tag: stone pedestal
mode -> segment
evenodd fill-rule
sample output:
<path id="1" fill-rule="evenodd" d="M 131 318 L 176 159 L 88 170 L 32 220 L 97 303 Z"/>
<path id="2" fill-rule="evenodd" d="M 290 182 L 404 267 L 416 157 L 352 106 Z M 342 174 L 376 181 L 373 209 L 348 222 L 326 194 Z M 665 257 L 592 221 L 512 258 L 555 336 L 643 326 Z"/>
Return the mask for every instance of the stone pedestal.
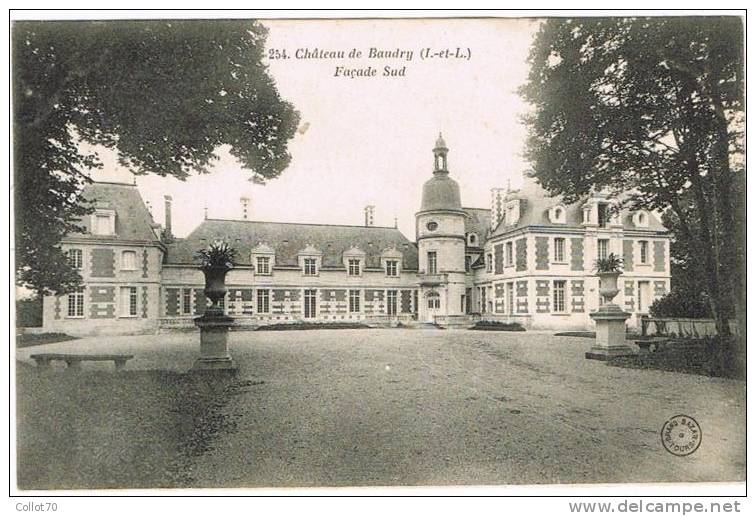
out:
<path id="1" fill-rule="evenodd" d="M 626 326 L 625 322 L 632 314 L 622 311 L 617 305 L 611 304 L 605 304 L 596 312 L 590 314 L 590 317 L 596 321 L 596 338 L 594 346 L 584 355 L 588 359 L 606 360 L 613 357 L 619 356 L 636 355 L 635 351 L 626 342 Z"/>
<path id="2" fill-rule="evenodd" d="M 195 362 L 191 371 L 215 371 L 234 372 L 238 369 L 233 362 L 228 350 L 228 334 L 229 328 L 233 319 L 229 317 L 221 315 L 205 315 L 194 320 L 195 324 L 200 328 L 200 356 Z"/>

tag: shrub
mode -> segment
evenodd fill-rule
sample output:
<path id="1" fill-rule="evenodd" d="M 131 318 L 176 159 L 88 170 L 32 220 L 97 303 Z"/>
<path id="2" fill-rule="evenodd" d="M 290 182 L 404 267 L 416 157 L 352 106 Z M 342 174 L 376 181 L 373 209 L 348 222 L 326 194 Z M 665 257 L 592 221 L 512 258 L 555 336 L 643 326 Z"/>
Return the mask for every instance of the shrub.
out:
<path id="1" fill-rule="evenodd" d="M 26 299 L 16 300 L 16 327 L 42 327 L 42 299 L 38 298 L 30 298 Z"/>
<path id="2" fill-rule="evenodd" d="M 707 318 L 712 317 L 711 311 L 705 295 L 702 293 L 695 295 L 688 291 L 677 290 L 673 290 L 664 296 L 654 301 L 650 307 L 650 314 L 654 317 Z"/>
<path id="3" fill-rule="evenodd" d="M 526 331 L 524 327 L 518 322 L 507 323 L 496 321 L 479 321 L 470 329 L 474 330 L 489 331 Z"/>

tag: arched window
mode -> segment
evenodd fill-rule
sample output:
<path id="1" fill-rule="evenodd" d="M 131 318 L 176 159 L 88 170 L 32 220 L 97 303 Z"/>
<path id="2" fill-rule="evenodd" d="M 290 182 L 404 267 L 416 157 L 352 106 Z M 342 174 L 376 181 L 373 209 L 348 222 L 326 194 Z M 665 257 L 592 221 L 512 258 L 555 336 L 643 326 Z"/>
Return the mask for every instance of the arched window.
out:
<path id="1" fill-rule="evenodd" d="M 563 206 L 559 205 L 558 206 L 552 207 L 549 211 L 549 218 L 552 223 L 561 224 L 566 223 L 566 210 Z"/>
<path id="2" fill-rule="evenodd" d="M 468 237 L 468 242 L 470 246 L 477 246 L 478 242 L 478 239 L 476 234 L 474 233 L 470 233 Z"/>

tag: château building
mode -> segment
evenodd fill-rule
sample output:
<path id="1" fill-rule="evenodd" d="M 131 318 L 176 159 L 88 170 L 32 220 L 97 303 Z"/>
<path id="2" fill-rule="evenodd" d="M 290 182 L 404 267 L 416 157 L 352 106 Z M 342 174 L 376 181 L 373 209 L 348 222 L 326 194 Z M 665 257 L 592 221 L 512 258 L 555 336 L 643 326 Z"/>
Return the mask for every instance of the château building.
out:
<path id="1" fill-rule="evenodd" d="M 529 178 L 520 190 L 493 188 L 490 208 L 463 208 L 459 185 L 450 176 L 447 164 L 448 148 L 440 135 L 435 145 L 432 176 L 424 183 L 420 208 L 416 215 L 416 242 L 409 241 L 397 228 L 373 226 L 374 206 L 365 207 L 365 224 L 357 226 L 249 221 L 247 199 L 242 198 L 243 214 L 240 220 L 206 219 L 184 239 L 172 237 L 171 198 L 167 195 L 165 227 L 155 222 L 134 185 L 95 182 L 85 187 L 84 196 L 94 201 L 94 212 L 80 221 L 86 233 L 69 235 L 61 244 L 84 281 L 78 292 L 44 298 L 43 328 L 74 335 L 153 332 L 193 326 L 193 318 L 202 314 L 208 302 L 203 293 L 204 281 L 193 253 L 220 239 L 238 250 L 237 266 L 227 275 L 228 292 L 223 307 L 239 327 L 298 322 L 362 322 L 372 325 L 423 325 L 429 323 L 444 327 L 467 327 L 477 320 L 516 321 L 529 329 L 592 329 L 589 313 L 599 308 L 599 296 L 593 261 L 612 253 L 623 256 L 624 270 L 615 302 L 633 315 L 627 324 L 636 325 L 654 300 L 668 292 L 670 279 L 669 235 L 653 212 L 611 209 L 617 201 L 598 193 L 572 205 L 550 196 Z"/>

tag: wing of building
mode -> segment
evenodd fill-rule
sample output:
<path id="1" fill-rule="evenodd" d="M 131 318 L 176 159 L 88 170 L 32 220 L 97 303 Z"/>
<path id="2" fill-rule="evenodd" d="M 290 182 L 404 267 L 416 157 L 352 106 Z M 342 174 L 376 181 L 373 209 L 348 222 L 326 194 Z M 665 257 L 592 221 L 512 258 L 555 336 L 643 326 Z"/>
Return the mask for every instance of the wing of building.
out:
<path id="1" fill-rule="evenodd" d="M 228 293 L 223 307 L 241 328 L 300 321 L 325 322 L 362 322 L 376 326 L 431 323 L 445 327 L 465 327 L 480 319 L 522 323 L 527 328 L 558 329 L 586 329 L 594 327 L 588 314 L 599 307 L 598 281 L 593 266 L 595 259 L 612 253 L 623 256 L 625 265 L 616 302 L 634 315 L 628 323 L 636 326 L 654 299 L 669 291 L 669 235 L 653 212 L 613 211 L 614 200 L 598 194 L 569 205 L 545 192 L 531 179 L 520 189 L 492 188 L 490 208 L 463 207 L 460 188 L 447 169 L 448 148 L 440 135 L 434 150 L 434 168 L 424 187 L 416 222 L 416 242 L 409 241 L 397 228 L 373 226 L 373 206 L 366 207 L 364 226 L 267 222 L 248 220 L 248 200 L 243 199 L 243 217 L 239 220 L 206 219 L 184 239 L 171 235 L 171 198 L 167 195 L 165 228 L 155 222 L 134 185 L 95 182 L 85 188 L 84 196 L 93 202 L 94 212 L 80 221 L 86 232 L 68 236 L 61 244 L 84 279 L 82 289 L 63 296 L 44 298 L 44 329 L 77 335 L 145 333 L 193 325 L 193 319 L 205 311 L 204 280 L 193 253 L 220 239 L 238 250 L 238 264 L 227 276 Z"/>

